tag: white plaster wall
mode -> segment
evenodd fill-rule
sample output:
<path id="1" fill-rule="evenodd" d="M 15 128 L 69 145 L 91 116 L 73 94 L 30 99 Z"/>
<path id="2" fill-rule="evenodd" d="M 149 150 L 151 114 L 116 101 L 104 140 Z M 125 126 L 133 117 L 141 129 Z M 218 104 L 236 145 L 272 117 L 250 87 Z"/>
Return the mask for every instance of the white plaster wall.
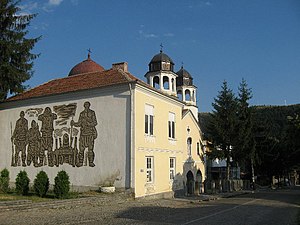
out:
<path id="1" fill-rule="evenodd" d="M 54 178 L 60 170 L 64 170 L 69 174 L 71 184 L 75 186 L 91 186 L 95 187 L 101 185 L 109 180 L 114 180 L 115 187 L 129 187 L 130 179 L 130 97 L 130 93 L 127 85 L 120 85 L 114 87 L 90 90 L 47 97 L 26 100 L 0 104 L 0 170 L 5 168 L 9 169 L 11 181 L 15 180 L 16 176 L 20 170 L 26 170 L 32 183 L 38 171 L 44 170 L 48 175 L 51 183 L 54 184 Z M 95 167 L 84 166 L 80 167 L 75 167 L 65 163 L 57 167 L 41 166 L 43 167 L 35 167 L 32 165 L 24 167 L 20 166 L 14 167 L 11 166 L 12 151 L 11 132 L 11 123 L 14 131 L 15 125 L 21 111 L 25 111 L 29 108 L 41 108 L 50 107 L 53 113 L 53 106 L 73 103 L 77 104 L 76 114 L 73 121 L 78 122 L 79 114 L 84 110 L 83 105 L 87 100 L 91 103 L 90 109 L 95 111 L 98 123 L 96 127 L 98 136 L 95 140 L 94 148 L 95 156 Z M 26 113 L 25 117 L 28 121 L 28 129 L 33 119 L 39 124 L 39 128 L 41 128 L 41 122 L 35 117 L 29 117 Z M 65 126 L 70 126 L 70 119 Z"/>

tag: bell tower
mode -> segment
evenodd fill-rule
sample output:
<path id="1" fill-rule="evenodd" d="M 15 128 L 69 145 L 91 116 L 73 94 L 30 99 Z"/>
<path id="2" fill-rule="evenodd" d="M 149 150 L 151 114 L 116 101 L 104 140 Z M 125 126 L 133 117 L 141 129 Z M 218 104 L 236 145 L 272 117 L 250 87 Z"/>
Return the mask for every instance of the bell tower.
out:
<path id="1" fill-rule="evenodd" d="M 149 64 L 149 69 L 145 76 L 147 79 L 147 83 L 151 86 L 157 89 L 170 95 L 176 96 L 177 91 L 176 88 L 176 81 L 177 75 L 174 71 L 174 64 L 171 58 L 162 51 L 162 49 L 161 49 L 159 54 L 155 55 L 152 59 Z"/>
<path id="2" fill-rule="evenodd" d="M 183 68 L 183 64 L 180 69 L 176 74 L 178 75 L 176 83 L 177 85 L 177 96 L 180 100 L 184 102 L 186 106 L 185 107 L 186 109 L 190 109 L 193 113 L 196 119 L 198 120 L 198 110 L 196 96 L 197 87 L 193 85 L 193 79 L 189 72 Z"/>

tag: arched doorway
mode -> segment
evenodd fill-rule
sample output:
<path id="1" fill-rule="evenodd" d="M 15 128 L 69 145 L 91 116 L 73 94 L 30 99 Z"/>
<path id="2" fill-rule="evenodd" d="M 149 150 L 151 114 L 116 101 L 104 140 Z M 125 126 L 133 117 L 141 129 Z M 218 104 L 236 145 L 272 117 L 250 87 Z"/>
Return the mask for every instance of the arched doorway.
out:
<path id="1" fill-rule="evenodd" d="M 194 191 L 194 177 L 192 172 L 190 171 L 189 170 L 186 176 L 187 180 L 186 187 L 187 185 L 187 195 L 193 195 Z"/>
<path id="2" fill-rule="evenodd" d="M 202 174 L 200 170 L 198 170 L 196 175 L 195 190 L 195 194 L 201 194 L 202 192 Z"/>

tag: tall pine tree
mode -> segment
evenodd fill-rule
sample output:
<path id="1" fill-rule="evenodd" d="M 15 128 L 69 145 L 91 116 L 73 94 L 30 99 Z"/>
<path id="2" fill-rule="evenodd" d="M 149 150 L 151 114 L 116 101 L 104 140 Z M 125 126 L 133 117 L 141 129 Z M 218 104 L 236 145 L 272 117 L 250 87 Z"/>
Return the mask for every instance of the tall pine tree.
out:
<path id="1" fill-rule="evenodd" d="M 30 52 L 40 37 L 36 38 L 28 38 L 26 37 L 28 33 L 27 28 L 31 21 L 37 14 L 27 15 L 21 15 L 19 6 L 18 8 L 19 1 L 11 0 L 0 0 L 0 102 L 7 98 L 7 93 L 19 93 L 25 90 L 23 83 L 31 77 L 33 73 L 32 69 L 33 65 L 33 60 L 39 56 Z"/>
<path id="2" fill-rule="evenodd" d="M 236 136 L 237 116 L 237 100 L 232 90 L 228 88 L 227 81 L 223 81 L 222 89 L 214 100 L 213 107 L 213 111 L 211 117 L 209 129 L 210 137 L 212 141 L 214 147 L 212 150 L 212 155 L 220 157 L 226 160 L 226 179 L 229 180 L 230 176 L 230 163 L 232 156 L 232 149 L 234 145 Z"/>
<path id="3" fill-rule="evenodd" d="M 249 101 L 252 97 L 252 92 L 243 78 L 238 89 L 238 119 L 237 134 L 236 143 L 233 154 L 234 156 L 233 158 L 240 164 L 248 165 L 247 164 L 251 166 L 252 182 L 254 182 L 254 165 L 256 156 L 255 149 L 255 141 L 253 129 L 253 121 L 251 109 L 249 106 Z"/>

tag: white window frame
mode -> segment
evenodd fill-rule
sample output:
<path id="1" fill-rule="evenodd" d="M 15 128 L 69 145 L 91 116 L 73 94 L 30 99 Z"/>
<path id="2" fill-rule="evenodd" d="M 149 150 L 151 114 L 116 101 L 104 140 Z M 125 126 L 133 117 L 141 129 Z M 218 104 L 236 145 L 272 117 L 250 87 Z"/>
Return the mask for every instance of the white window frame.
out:
<path id="1" fill-rule="evenodd" d="M 145 115 L 144 119 L 145 133 L 146 135 L 153 136 L 154 134 L 154 106 L 146 104 L 145 107 Z"/>
<path id="2" fill-rule="evenodd" d="M 175 130 L 176 131 L 175 113 L 169 112 L 168 128 L 168 135 L 169 139 L 175 139 L 176 134 Z"/>
<path id="3" fill-rule="evenodd" d="M 174 180 L 176 173 L 176 158 L 174 157 L 170 157 L 169 160 L 169 178 L 170 180 Z"/>
<path id="4" fill-rule="evenodd" d="M 146 159 L 146 182 L 149 183 L 153 183 L 154 179 L 154 157 L 152 156 L 147 156 Z"/>

